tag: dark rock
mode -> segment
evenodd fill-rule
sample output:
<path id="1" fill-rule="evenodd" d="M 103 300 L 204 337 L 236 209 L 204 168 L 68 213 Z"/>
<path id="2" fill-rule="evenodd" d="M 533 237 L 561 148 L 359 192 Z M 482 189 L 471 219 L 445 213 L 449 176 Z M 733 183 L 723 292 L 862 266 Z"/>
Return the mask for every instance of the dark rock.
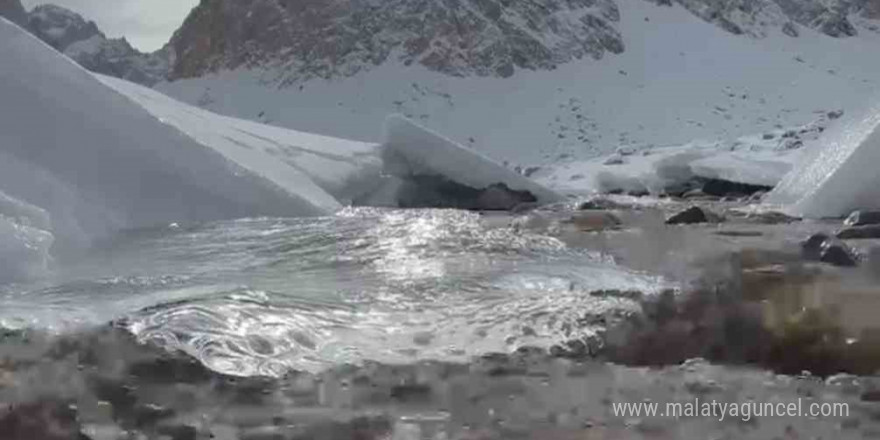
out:
<path id="1" fill-rule="evenodd" d="M 429 385 L 421 384 L 404 384 L 393 386 L 390 391 L 391 397 L 396 400 L 406 402 L 420 402 L 429 401 L 432 393 L 432 389 Z"/>
<path id="2" fill-rule="evenodd" d="M 765 140 L 771 140 L 775 138 L 775 135 L 771 133 L 765 133 L 767 134 L 763 134 L 762 139 Z"/>
<path id="3" fill-rule="evenodd" d="M 792 23 L 788 22 L 783 25 L 782 30 L 784 34 L 789 36 L 795 38 L 799 36 L 799 33 L 796 26 Z"/>
<path id="4" fill-rule="evenodd" d="M 677 213 L 673 215 L 666 220 L 666 224 L 672 225 L 681 224 L 713 223 L 717 223 L 721 221 L 720 216 L 704 208 L 694 206 L 683 211 Z"/>
<path id="5" fill-rule="evenodd" d="M 718 179 L 707 179 L 702 187 L 702 191 L 707 194 L 723 197 L 733 193 L 741 194 L 746 196 L 754 194 L 760 191 L 769 191 L 773 188 L 769 186 L 747 184 L 734 182 Z"/>
<path id="6" fill-rule="evenodd" d="M 472 210 L 509 211 L 524 203 L 536 203 L 537 199 L 531 192 L 513 190 L 503 183 L 493 184 L 484 189 L 479 189 L 464 185 L 441 176 L 425 175 L 416 175 L 408 178 L 403 187 L 398 193 L 398 205 L 403 208 L 450 208 Z"/>
<path id="7" fill-rule="evenodd" d="M 811 261 L 819 261 L 824 244 L 830 239 L 829 235 L 822 233 L 817 233 L 810 236 L 808 239 L 801 243 L 802 257 Z"/>
<path id="8" fill-rule="evenodd" d="M 846 267 L 854 267 L 858 265 L 856 258 L 850 249 L 844 244 L 838 241 L 832 240 L 828 240 L 823 244 L 819 260 L 822 262 L 831 264 L 835 266 Z"/>
<path id="9" fill-rule="evenodd" d="M 839 110 L 835 111 L 831 111 L 826 114 L 827 118 L 831 120 L 834 120 L 839 118 L 843 116 L 844 112 L 844 110 Z"/>
<path id="10" fill-rule="evenodd" d="M 842 239 L 871 239 L 880 238 L 880 225 L 870 224 L 872 225 L 859 226 L 844 228 L 836 234 L 837 238 Z"/>
<path id="11" fill-rule="evenodd" d="M 855 211 L 848 216 L 844 222 L 844 225 L 849 226 L 858 226 L 880 224 L 880 211 L 868 211 L 858 210 L 860 211 Z"/>

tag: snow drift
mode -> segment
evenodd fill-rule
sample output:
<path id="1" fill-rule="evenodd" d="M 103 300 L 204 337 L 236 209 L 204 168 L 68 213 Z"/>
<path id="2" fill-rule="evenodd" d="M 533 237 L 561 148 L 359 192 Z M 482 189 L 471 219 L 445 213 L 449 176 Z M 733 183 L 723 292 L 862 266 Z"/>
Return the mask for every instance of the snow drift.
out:
<path id="1" fill-rule="evenodd" d="M 786 176 L 764 202 L 773 205 L 780 205 L 789 213 L 806 217 L 837 217 L 846 215 L 857 209 L 873 209 L 880 208 L 878 193 L 880 186 L 880 176 L 877 172 L 877 165 L 880 161 L 880 107 L 875 106 L 859 119 L 854 119 L 838 126 L 824 138 L 824 143 L 815 145 L 809 156 Z"/>

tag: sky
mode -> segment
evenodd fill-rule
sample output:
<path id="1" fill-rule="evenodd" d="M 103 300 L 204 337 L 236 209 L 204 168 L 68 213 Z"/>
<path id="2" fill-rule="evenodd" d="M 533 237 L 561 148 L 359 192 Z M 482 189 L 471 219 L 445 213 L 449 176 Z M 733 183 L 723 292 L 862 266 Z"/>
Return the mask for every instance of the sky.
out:
<path id="1" fill-rule="evenodd" d="M 81 14 L 85 19 L 95 21 L 100 29 L 111 38 L 124 36 L 137 49 L 148 52 L 161 48 L 169 39 L 172 34 L 182 23 L 191 9 L 197 4 L 199 0 L 23 0 L 22 4 L 29 10 L 38 4 L 51 3 L 66 7 Z"/>

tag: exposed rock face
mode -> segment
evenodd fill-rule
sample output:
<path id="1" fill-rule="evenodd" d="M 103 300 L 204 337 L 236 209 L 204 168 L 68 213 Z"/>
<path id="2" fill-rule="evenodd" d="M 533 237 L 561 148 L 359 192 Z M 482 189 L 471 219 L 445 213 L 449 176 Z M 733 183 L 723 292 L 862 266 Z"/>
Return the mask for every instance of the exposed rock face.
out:
<path id="1" fill-rule="evenodd" d="M 194 77 L 217 69 L 262 66 L 282 67 L 280 80 L 290 82 L 301 79 L 349 76 L 391 59 L 407 64 L 418 63 L 432 70 L 456 76 L 511 76 L 518 69 L 552 69 L 565 62 L 586 57 L 599 59 L 608 52 L 620 54 L 625 48 L 615 24 L 619 19 L 619 12 L 613 0 L 540 0 L 525 2 L 490 0 L 392 0 L 383 2 L 347 0 L 204 0 L 190 15 L 170 42 L 178 56 L 171 73 L 174 78 Z"/>
<path id="2" fill-rule="evenodd" d="M 799 33 L 795 24 L 813 29 L 833 37 L 843 37 L 856 35 L 857 31 L 848 18 L 849 14 L 857 13 L 863 11 L 864 16 L 868 17 L 875 12 L 880 12 L 880 7 L 873 5 L 877 0 L 694 0 L 674 0 L 696 15 L 734 34 L 746 34 L 756 37 L 766 36 L 769 29 L 777 28 L 788 36 L 796 37 Z M 669 0 L 656 2 L 662 4 L 672 4 Z"/>
<path id="3" fill-rule="evenodd" d="M 26 12 L 19 0 L 0 0 L 0 17 L 3 17 L 19 25 L 25 25 L 27 21 L 27 17 Z"/>
<path id="4" fill-rule="evenodd" d="M 84 67 L 92 71 L 147 85 L 151 85 L 163 79 L 167 74 L 169 52 L 164 50 L 151 54 L 143 54 L 131 47 L 125 39 L 108 39 L 98 28 L 94 22 L 85 20 L 81 15 L 64 8 L 53 5 L 43 5 L 35 7 L 28 15 L 28 29 L 39 38 L 70 57 Z"/>
<path id="5" fill-rule="evenodd" d="M 880 19 L 880 0 L 867 0 L 862 10 L 862 16 L 869 19 Z"/>

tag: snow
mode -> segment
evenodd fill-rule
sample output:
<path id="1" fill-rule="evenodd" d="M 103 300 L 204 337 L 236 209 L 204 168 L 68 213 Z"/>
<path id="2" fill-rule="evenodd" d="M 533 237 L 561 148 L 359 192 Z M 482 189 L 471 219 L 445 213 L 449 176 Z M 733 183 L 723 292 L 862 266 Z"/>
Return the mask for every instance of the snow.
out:
<path id="1" fill-rule="evenodd" d="M 678 187 L 696 178 L 716 179 L 761 186 L 774 186 L 782 180 L 804 154 L 804 149 L 784 149 L 787 139 L 776 135 L 771 139 L 763 139 L 763 135 L 741 137 L 732 141 L 692 142 L 682 145 L 632 151 L 623 150 L 624 154 L 617 153 L 586 160 L 572 160 L 542 169 L 536 175 L 537 180 L 547 186 L 559 191 L 578 195 L 613 192 L 663 194 L 666 189 Z"/>
<path id="2" fill-rule="evenodd" d="M 482 189 L 498 183 L 506 184 L 510 189 L 518 191 L 530 191 L 541 205 L 562 200 L 560 195 L 487 158 L 417 124 L 410 120 L 399 115 L 388 116 L 385 126 L 386 133 L 384 146 L 396 157 L 392 158 L 386 154 L 386 172 L 401 177 L 413 175 L 433 175 L 442 176 L 461 184 L 474 188 Z"/>
<path id="3" fill-rule="evenodd" d="M 658 6 L 648 1 L 621 1 L 620 31 L 627 47 L 622 55 L 608 55 L 600 60 L 584 59 L 562 65 L 552 71 L 518 70 L 512 78 L 456 78 L 430 71 L 418 65 L 404 66 L 390 60 L 381 66 L 345 79 L 312 80 L 281 89 L 272 81 L 280 72 L 242 69 L 160 84 L 156 88 L 175 98 L 224 114 L 329 135 L 381 142 L 380 125 L 387 114 L 400 113 L 494 159 L 527 166 L 555 164 L 563 154 L 582 161 L 624 146 L 640 148 L 685 144 L 696 139 L 730 139 L 802 124 L 815 119 L 814 111 L 852 108 L 878 89 L 878 79 L 871 73 L 880 71 L 880 57 L 867 57 L 880 43 L 879 33 L 865 31 L 852 38 L 834 39 L 805 28 L 798 39 L 776 32 L 760 40 L 730 34 L 679 7 Z"/>
<path id="4" fill-rule="evenodd" d="M 259 161 L 237 163 L 158 119 L 146 110 L 110 88 L 70 60 L 8 21 L 0 20 L 0 59 L 14 61 L 0 63 L 0 94 L 4 103 L 0 117 L 0 189 L 3 193 L 3 227 L 4 256 L 20 253 L 25 248 L 41 249 L 46 241 L 38 237 L 49 222 L 58 248 L 69 249 L 87 246 L 94 239 L 125 229 L 168 224 L 263 215 L 294 216 L 328 214 L 339 204 L 305 178 L 299 179 L 291 173 L 282 179 L 273 174 L 274 169 L 258 170 Z"/>
<path id="5" fill-rule="evenodd" d="M 785 178 L 767 197 L 766 204 L 782 206 L 789 213 L 806 217 L 842 217 L 857 209 L 880 209 L 878 193 L 880 186 L 880 176 L 877 172 L 877 165 L 880 161 L 880 106 L 879 95 L 871 107 L 860 113 L 858 118 L 853 118 L 838 126 L 824 137 L 822 144 L 815 145 L 801 164 L 790 173 Z"/>

